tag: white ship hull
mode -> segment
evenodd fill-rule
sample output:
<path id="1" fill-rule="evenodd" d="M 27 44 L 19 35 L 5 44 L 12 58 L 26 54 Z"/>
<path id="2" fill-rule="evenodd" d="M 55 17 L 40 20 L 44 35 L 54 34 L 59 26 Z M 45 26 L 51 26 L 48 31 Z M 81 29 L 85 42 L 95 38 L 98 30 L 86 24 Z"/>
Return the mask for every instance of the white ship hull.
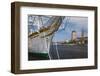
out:
<path id="1" fill-rule="evenodd" d="M 44 38 L 38 37 L 30 39 L 32 38 L 28 38 L 29 44 L 28 42 L 29 47 L 27 48 L 29 48 L 29 52 L 34 53 L 48 53 L 50 48 L 51 38 L 52 40 L 52 34 L 51 36 Z"/>
<path id="2" fill-rule="evenodd" d="M 55 32 L 56 32 L 61 24 L 62 20 L 62 17 L 56 17 L 55 16 L 54 21 L 52 21 L 51 25 L 45 29 L 43 31 L 43 29 L 35 33 L 30 34 L 28 38 L 28 49 L 30 53 L 38 53 L 45 54 L 49 54 L 49 51 L 51 43 L 54 33 Z"/>

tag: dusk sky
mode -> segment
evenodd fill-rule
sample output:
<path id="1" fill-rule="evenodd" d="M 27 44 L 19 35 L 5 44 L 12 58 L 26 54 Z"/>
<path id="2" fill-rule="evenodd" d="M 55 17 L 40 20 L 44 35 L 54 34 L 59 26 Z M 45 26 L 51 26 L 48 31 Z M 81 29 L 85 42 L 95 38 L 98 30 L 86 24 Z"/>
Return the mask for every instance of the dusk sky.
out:
<path id="1" fill-rule="evenodd" d="M 69 40 L 71 39 L 71 35 L 72 31 L 76 31 L 77 33 L 77 37 L 80 37 L 81 36 L 81 32 L 83 29 L 84 33 L 84 36 L 87 36 L 88 34 L 88 18 L 86 17 L 80 17 L 70 16 L 66 16 L 64 19 L 57 32 L 55 32 L 55 34 L 53 38 L 53 41 L 56 42 L 60 41 Z M 31 24 L 32 21 L 34 21 L 33 18 L 37 16 L 31 15 L 33 16 L 28 16 L 29 20 L 28 18 L 28 25 L 31 25 L 29 26 L 28 26 L 29 32 L 31 28 L 33 31 L 37 30 L 37 29 L 36 25 L 37 27 L 36 23 L 37 25 L 36 21 L 38 20 L 35 20 L 35 22 Z M 43 23 L 46 23 L 49 19 L 51 16 L 47 17 L 46 16 L 44 17 L 43 15 L 42 20 L 43 18 Z"/>

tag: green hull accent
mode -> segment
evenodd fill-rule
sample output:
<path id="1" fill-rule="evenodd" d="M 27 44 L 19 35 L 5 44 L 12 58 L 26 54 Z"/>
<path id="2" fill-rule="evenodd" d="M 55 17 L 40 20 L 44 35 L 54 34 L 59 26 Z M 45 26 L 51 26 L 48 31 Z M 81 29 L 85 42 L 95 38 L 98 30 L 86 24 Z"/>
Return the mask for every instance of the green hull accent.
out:
<path id="1" fill-rule="evenodd" d="M 28 60 L 48 60 L 49 58 L 48 53 L 28 53 Z"/>

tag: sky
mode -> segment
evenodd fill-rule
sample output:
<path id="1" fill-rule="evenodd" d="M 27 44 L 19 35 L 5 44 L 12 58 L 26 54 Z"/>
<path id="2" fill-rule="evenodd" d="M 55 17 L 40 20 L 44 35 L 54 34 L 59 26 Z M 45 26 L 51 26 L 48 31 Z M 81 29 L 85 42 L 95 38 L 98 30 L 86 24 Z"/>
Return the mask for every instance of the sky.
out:
<path id="1" fill-rule="evenodd" d="M 65 18 L 62 23 L 60 27 L 56 33 L 55 31 L 55 34 L 53 38 L 53 41 L 56 42 L 67 40 L 70 40 L 71 39 L 71 35 L 72 31 L 76 31 L 77 33 L 77 37 L 80 37 L 81 35 L 82 29 L 84 32 L 84 36 L 87 36 L 88 34 L 88 18 L 86 17 L 75 17 L 69 16 L 71 17 L 65 17 Z"/>
<path id="2" fill-rule="evenodd" d="M 53 37 L 53 41 L 52 39 L 53 42 L 58 42 L 62 41 L 69 40 L 71 39 L 71 35 L 72 31 L 76 31 L 77 33 L 77 37 L 80 37 L 81 35 L 82 29 L 84 32 L 84 36 L 87 36 L 88 34 L 88 17 L 80 17 L 76 16 L 78 17 L 74 16 L 66 16 L 60 26 L 58 30 L 59 31 L 56 31 Z M 28 16 L 29 20 L 28 18 L 28 29 L 30 33 L 30 29 L 34 30 L 33 31 L 33 32 L 37 30 L 37 27 L 36 27 L 38 23 L 37 22 L 38 17 L 33 15 L 34 16 Z M 51 16 L 45 17 L 47 16 L 41 16 L 42 20 L 44 24 L 49 20 L 50 17 L 51 19 Z M 34 17 L 37 17 L 35 21 L 34 18 Z M 33 20 L 33 24 L 32 22 Z"/>

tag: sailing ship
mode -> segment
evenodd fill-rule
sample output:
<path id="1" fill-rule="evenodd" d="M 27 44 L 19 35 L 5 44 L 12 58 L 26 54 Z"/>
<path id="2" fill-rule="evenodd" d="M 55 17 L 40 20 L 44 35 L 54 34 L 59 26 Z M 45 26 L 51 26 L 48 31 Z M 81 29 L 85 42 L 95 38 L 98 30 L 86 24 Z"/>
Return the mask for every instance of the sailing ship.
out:
<path id="1" fill-rule="evenodd" d="M 65 17 L 59 16 L 51 16 L 48 21 L 44 24 L 43 24 L 41 16 L 37 16 L 36 18 L 38 18 L 34 21 L 37 21 L 37 28 L 38 30 L 33 32 L 29 32 L 28 37 L 28 47 L 29 53 L 38 54 L 38 56 L 41 55 L 39 56 L 45 57 L 49 57 L 50 60 L 51 58 L 49 52 L 52 39 L 55 33 L 59 28 L 64 18 Z"/>

